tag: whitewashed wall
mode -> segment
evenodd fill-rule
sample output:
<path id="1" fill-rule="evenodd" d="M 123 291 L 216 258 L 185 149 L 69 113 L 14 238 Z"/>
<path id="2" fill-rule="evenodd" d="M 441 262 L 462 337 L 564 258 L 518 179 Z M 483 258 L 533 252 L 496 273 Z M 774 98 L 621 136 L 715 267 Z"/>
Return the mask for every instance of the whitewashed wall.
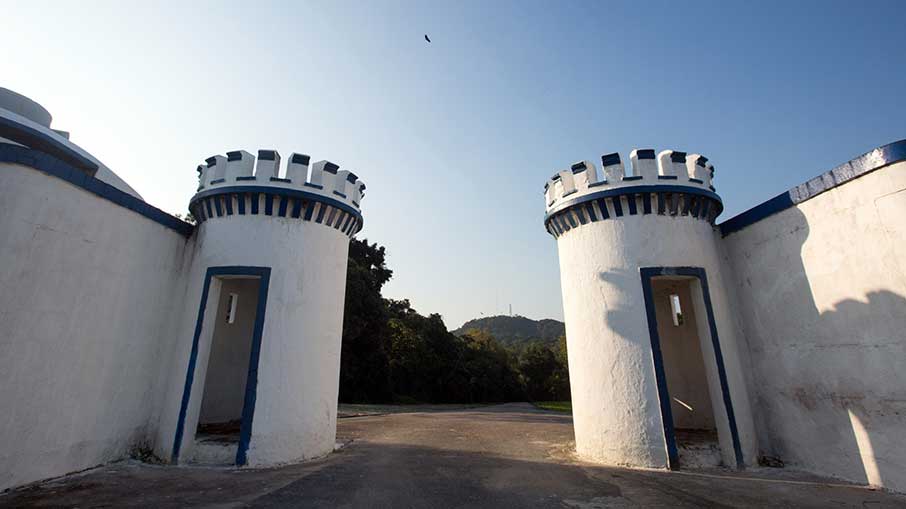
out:
<path id="1" fill-rule="evenodd" d="M 768 453 L 815 472 L 906 492 L 906 275 L 906 163 L 901 162 L 866 174 L 723 238 L 727 259 L 731 267 L 754 370 L 761 421 L 761 442 Z"/>
<path id="2" fill-rule="evenodd" d="M 639 267 L 688 266 L 703 267 L 706 271 L 745 463 L 755 461 L 757 448 L 743 367 L 745 361 L 738 346 L 741 339 L 723 277 L 714 228 L 705 221 L 682 216 L 664 216 L 653 214 L 625 216 L 586 224 L 561 235 L 558 240 L 559 255 L 577 451 L 582 457 L 608 464 L 663 468 L 667 460 Z M 726 414 L 721 404 L 714 409 L 725 463 L 735 465 Z M 712 401 L 722 401 L 713 362 L 707 362 Z M 714 359 L 713 350 L 703 352 L 707 359 Z"/>
<path id="3" fill-rule="evenodd" d="M 19 165 L 0 163 L 0 261 L 0 409 L 0 489 L 77 471 L 126 456 L 132 446 L 147 443 L 154 432 L 149 426 L 158 406 L 161 381 L 174 336 L 173 317 L 181 315 L 181 275 L 187 248 L 186 237 L 149 219 L 42 172 Z"/>
<path id="4" fill-rule="evenodd" d="M 271 273 L 258 374 L 257 397 L 248 460 L 249 465 L 279 464 L 321 456 L 333 450 L 335 439 L 341 337 L 349 238 L 333 228 L 295 218 L 258 215 L 234 215 L 207 219 L 197 230 L 197 255 L 193 260 L 189 278 L 188 305 L 180 324 L 180 343 L 170 363 L 176 366 L 160 423 L 156 451 L 161 457 L 170 458 L 197 312 L 205 273 L 209 267 L 232 265 L 270 267 Z M 210 346 L 201 344 L 180 457 L 189 458 L 203 390 L 205 363 Z"/>

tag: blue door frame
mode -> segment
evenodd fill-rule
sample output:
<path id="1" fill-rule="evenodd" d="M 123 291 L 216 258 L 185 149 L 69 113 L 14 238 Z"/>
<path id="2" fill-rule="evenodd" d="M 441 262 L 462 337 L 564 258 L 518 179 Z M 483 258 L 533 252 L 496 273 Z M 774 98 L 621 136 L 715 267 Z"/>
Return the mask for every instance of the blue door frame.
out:
<path id="1" fill-rule="evenodd" d="M 714 317 L 706 273 L 702 267 L 649 267 L 640 269 L 643 293 L 644 298 L 661 412 L 668 457 L 668 468 L 675 471 L 680 467 L 669 394 L 664 367 L 657 324 L 652 287 L 652 279 L 661 276 L 680 276 L 697 278 L 700 282 L 719 379 L 733 445 L 737 469 L 744 469 L 744 463 L 738 431 L 727 379 L 726 372 Z"/>
<path id="2" fill-rule="evenodd" d="M 247 461 L 247 452 L 250 442 L 256 398 L 258 368 L 271 269 L 267 267 L 235 266 L 208 267 L 205 275 L 202 294 L 197 316 L 182 398 L 171 457 L 171 463 L 177 463 L 184 434 L 185 421 L 191 394 L 198 354 L 200 336 L 212 278 L 216 276 L 250 276 L 259 278 L 259 290 L 246 385 L 241 419 L 240 438 L 236 458 L 236 465 L 245 465 Z"/>

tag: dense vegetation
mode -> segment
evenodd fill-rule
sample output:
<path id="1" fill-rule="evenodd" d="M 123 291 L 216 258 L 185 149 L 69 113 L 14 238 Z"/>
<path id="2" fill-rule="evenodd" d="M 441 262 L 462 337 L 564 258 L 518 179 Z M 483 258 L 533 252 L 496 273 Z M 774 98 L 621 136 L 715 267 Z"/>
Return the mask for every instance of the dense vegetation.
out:
<path id="1" fill-rule="evenodd" d="M 381 289 L 392 277 L 392 272 L 386 265 L 384 247 L 353 239 L 350 247 L 340 373 L 340 401 L 352 403 L 379 403 L 383 402 L 464 403 L 530 400 L 569 400 L 565 336 L 550 344 L 534 341 L 507 348 L 484 329 L 459 330 L 457 334 L 449 332 L 439 314 L 421 315 L 405 300 L 400 301 L 382 298 Z"/>
<path id="2" fill-rule="evenodd" d="M 494 316 L 475 319 L 468 321 L 459 329 L 452 333 L 459 335 L 473 329 L 482 330 L 490 334 L 501 343 L 507 346 L 514 346 L 538 341 L 547 344 L 556 344 L 559 339 L 565 335 L 565 326 L 563 322 L 551 319 L 534 320 L 519 315 L 515 316 Z"/>

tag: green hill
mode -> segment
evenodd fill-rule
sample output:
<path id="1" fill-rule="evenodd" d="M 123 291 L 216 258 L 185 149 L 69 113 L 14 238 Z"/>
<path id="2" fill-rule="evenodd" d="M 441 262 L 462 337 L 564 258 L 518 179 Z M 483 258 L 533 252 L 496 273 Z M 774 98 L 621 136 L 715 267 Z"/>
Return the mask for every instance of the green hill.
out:
<path id="1" fill-rule="evenodd" d="M 451 332 L 460 336 L 470 329 L 479 329 L 492 335 L 504 345 L 513 346 L 527 343 L 533 341 L 540 341 L 547 344 L 555 343 L 561 335 L 565 335 L 565 326 L 563 322 L 551 319 L 534 320 L 521 316 L 495 316 L 475 319 L 466 322 L 461 328 Z"/>

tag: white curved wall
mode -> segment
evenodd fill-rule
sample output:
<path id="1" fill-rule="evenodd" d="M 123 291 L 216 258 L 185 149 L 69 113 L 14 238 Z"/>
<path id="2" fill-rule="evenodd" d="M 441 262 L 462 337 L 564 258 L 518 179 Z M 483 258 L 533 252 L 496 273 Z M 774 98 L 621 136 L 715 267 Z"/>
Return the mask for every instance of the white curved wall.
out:
<path id="1" fill-rule="evenodd" d="M 189 296 L 173 363 L 175 375 L 169 391 L 158 440 L 158 454 L 169 459 L 172 447 L 203 281 L 208 267 L 229 266 L 271 267 L 271 272 L 258 371 L 257 397 L 248 456 L 248 465 L 270 465 L 307 459 L 324 455 L 333 450 L 335 439 L 341 337 L 349 238 L 333 228 L 295 218 L 258 215 L 233 215 L 208 219 L 197 228 L 197 255 L 192 261 Z M 191 457 L 192 440 L 200 406 L 209 345 L 200 344 L 193 388 L 186 420 L 181 458 Z"/>
<path id="2" fill-rule="evenodd" d="M 558 239 L 558 244 L 577 451 L 584 458 L 608 464 L 647 467 L 666 467 L 667 459 L 639 267 L 689 266 L 705 268 L 745 461 L 750 464 L 756 460 L 755 438 L 738 340 L 741 336 L 731 314 L 731 300 L 726 291 L 716 244 L 716 232 L 708 222 L 689 217 L 652 215 L 627 215 L 590 223 L 563 233 Z M 714 406 L 725 464 L 735 465 L 726 414 L 722 405 Z M 722 401 L 713 362 L 706 362 L 713 401 Z M 713 351 L 703 352 L 707 359 L 714 359 Z"/>

